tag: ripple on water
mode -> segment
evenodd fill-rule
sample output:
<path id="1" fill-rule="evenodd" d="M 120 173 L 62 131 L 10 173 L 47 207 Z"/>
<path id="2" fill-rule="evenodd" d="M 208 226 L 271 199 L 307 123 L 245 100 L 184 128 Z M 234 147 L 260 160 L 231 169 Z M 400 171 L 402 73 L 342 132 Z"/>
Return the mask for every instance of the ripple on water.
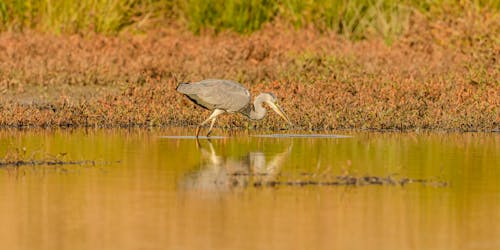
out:
<path id="1" fill-rule="evenodd" d="M 251 135 L 254 137 L 275 138 L 352 138 L 353 136 L 346 135 L 330 134 L 261 134 L 259 135 Z"/>
<path id="2" fill-rule="evenodd" d="M 225 136 L 208 136 L 210 137 L 204 136 L 199 136 L 198 138 L 195 136 L 159 136 L 159 138 L 168 139 L 220 139 L 229 138 Z"/>
<path id="3" fill-rule="evenodd" d="M 252 137 L 269 138 L 352 138 L 353 136 L 346 135 L 330 134 L 259 134 L 255 135 L 251 135 Z M 198 138 L 196 136 L 192 136 L 186 135 L 187 136 L 179 135 L 168 135 L 166 136 L 159 136 L 159 138 L 168 139 L 194 139 Z M 228 138 L 231 136 L 199 136 L 198 139 L 223 139 Z"/>

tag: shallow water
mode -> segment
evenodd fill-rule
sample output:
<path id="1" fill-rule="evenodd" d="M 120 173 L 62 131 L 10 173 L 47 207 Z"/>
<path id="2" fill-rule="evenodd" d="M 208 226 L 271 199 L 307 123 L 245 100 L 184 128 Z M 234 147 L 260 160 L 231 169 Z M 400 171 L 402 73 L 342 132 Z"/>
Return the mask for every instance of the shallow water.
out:
<path id="1" fill-rule="evenodd" d="M 39 161 L 50 159 L 65 161 L 92 161 L 94 164 L 49 166 L 45 165 L 16 167 L 6 166 L 0 168 L 0 249 L 374 249 L 500 249 L 500 183 L 500 134 L 368 133 L 338 132 L 351 137 L 334 138 L 293 136 L 259 137 L 258 132 L 222 134 L 218 139 L 197 141 L 191 137 L 193 130 L 167 129 L 163 130 L 87 130 L 30 131 L 0 130 L 0 156 L 4 160 L 35 159 Z M 424 184 L 415 182 L 404 185 L 287 185 L 304 181 L 316 183 L 340 176 L 365 176 L 430 180 Z"/>

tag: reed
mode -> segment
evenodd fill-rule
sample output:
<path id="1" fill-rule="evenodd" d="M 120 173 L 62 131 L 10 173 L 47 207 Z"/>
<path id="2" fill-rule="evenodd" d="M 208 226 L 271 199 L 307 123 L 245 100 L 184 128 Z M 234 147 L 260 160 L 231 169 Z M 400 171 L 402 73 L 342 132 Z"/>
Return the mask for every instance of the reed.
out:
<path id="1" fill-rule="evenodd" d="M 189 29 L 195 33 L 208 29 L 217 32 L 228 30 L 244 33 L 249 33 L 260 29 L 264 24 L 272 22 L 283 22 L 297 28 L 312 26 L 323 31 L 333 31 L 355 41 L 372 36 L 380 36 L 389 41 L 407 30 L 411 16 L 417 12 L 427 17 L 440 16 L 444 13 L 460 15 L 464 10 L 480 11 L 486 9 L 497 14 L 500 9 L 500 0 L 480 0 L 468 1 L 446 0 L 349 0 L 332 1 L 328 0 L 281 0 L 277 1 L 265 0 L 157 0 L 0 0 L 0 30 L 22 30 L 26 28 L 59 33 L 91 32 L 108 33 L 116 33 L 128 28 L 149 28 L 174 22 Z"/>
<path id="2" fill-rule="evenodd" d="M 265 0 L 251 0 L 247 1 L 235 0 L 224 1 L 214 0 L 188 0 L 184 4 L 180 4 L 181 14 L 190 29 L 198 34 L 203 29 L 208 28 L 216 31 L 227 30 L 233 30 L 242 33 L 251 32 L 259 29 L 265 23 L 270 21 L 276 16 L 276 12 L 278 5 L 275 1 Z"/>
<path id="3" fill-rule="evenodd" d="M 4 0 L 0 2 L 0 27 L 4 30 L 10 30 L 19 31 L 27 28 L 58 33 L 64 32 L 65 33 L 86 32 L 91 31 L 95 32 L 110 33 L 117 32 L 121 30 L 125 27 L 134 23 L 134 16 L 138 10 L 138 1 L 132 0 L 28 0 Z"/>
<path id="4" fill-rule="evenodd" d="M 316 1 L 284 0 L 281 17 L 297 27 L 301 27 L 312 24 L 321 30 L 330 30 L 343 35 L 349 38 L 358 39 L 373 35 L 381 35 L 382 37 L 389 38 L 404 31 L 407 27 L 410 15 L 413 9 L 410 5 L 406 4 L 402 1 L 382 0 L 364 0 L 342 1 L 332 1 L 322 0 Z"/>

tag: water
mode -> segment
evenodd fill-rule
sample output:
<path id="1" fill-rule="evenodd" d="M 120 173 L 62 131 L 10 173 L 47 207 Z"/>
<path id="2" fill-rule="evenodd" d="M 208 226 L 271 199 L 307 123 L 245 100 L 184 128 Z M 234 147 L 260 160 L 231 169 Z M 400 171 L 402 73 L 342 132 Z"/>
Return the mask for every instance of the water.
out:
<path id="1" fill-rule="evenodd" d="M 359 133 L 343 132 L 330 138 L 293 136 L 260 137 L 258 132 L 225 134 L 211 140 L 201 139 L 198 144 L 191 136 L 192 130 L 170 129 L 166 130 L 58 130 L 0 131 L 0 156 L 5 160 L 34 159 L 38 160 L 89 161 L 93 164 L 48 166 L 0 167 L 0 249 L 374 249 L 446 249 L 500 249 L 500 183 L 500 134 Z M 315 185 L 341 176 L 365 176 L 423 179 L 428 183 L 409 183 L 405 185 Z M 288 185 L 304 181 L 312 181 L 310 185 Z"/>

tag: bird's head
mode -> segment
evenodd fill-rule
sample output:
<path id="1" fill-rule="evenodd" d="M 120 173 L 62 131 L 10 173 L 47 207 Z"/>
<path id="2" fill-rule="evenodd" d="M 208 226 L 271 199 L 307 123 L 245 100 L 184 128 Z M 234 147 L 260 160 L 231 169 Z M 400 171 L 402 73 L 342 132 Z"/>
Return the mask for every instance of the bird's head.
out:
<path id="1" fill-rule="evenodd" d="M 292 125 L 291 121 L 290 120 L 283 110 L 278 104 L 278 100 L 276 96 L 272 93 L 268 92 L 264 92 L 266 93 L 261 93 L 260 96 L 262 96 L 263 100 L 263 102 L 267 104 L 281 117 L 291 125 Z"/>

